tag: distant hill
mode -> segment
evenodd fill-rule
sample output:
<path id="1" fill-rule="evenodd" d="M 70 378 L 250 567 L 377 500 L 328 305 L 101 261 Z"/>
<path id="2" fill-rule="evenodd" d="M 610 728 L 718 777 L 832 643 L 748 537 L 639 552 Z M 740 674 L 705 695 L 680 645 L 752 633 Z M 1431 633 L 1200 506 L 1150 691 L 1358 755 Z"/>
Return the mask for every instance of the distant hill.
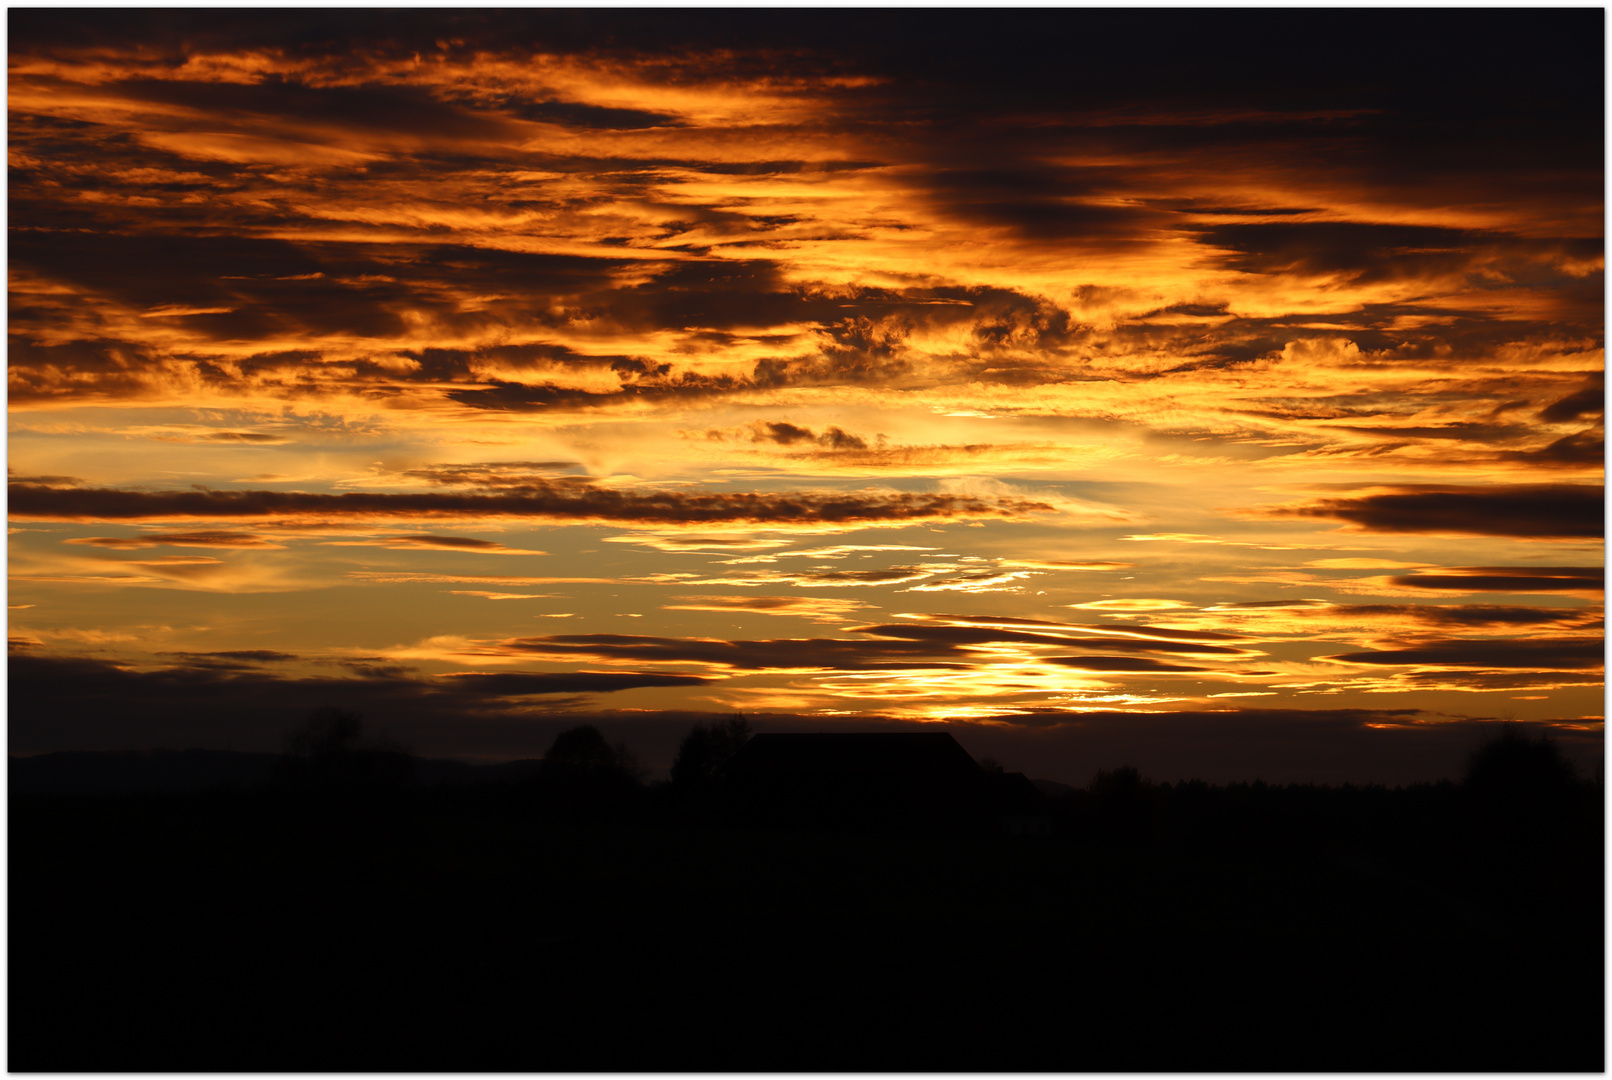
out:
<path id="1" fill-rule="evenodd" d="M 263 787 L 269 782 L 277 754 L 195 749 L 184 750 L 156 749 L 135 751 L 73 751 L 9 758 L 8 779 L 11 792 L 49 794 L 107 794 Z M 541 759 L 525 759 L 493 764 L 476 764 L 448 759 L 414 759 L 417 782 L 430 786 L 458 783 L 496 783 L 513 781 L 534 774 Z"/>

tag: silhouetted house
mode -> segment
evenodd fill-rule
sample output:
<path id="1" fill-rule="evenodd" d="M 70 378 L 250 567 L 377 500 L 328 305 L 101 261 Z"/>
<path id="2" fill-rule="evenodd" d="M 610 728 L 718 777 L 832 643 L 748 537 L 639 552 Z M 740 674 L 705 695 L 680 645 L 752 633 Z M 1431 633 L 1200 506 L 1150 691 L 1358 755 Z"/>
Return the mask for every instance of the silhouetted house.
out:
<path id="1" fill-rule="evenodd" d="M 753 736 L 734 757 L 729 777 L 729 805 L 740 820 L 772 826 L 839 829 L 909 827 L 947 829 L 1004 827 L 1003 813 L 1019 823 L 1018 831 L 1031 833 L 1040 795 L 1021 774 L 987 774 L 948 732 L 895 733 L 836 733 L 764 734 Z"/>

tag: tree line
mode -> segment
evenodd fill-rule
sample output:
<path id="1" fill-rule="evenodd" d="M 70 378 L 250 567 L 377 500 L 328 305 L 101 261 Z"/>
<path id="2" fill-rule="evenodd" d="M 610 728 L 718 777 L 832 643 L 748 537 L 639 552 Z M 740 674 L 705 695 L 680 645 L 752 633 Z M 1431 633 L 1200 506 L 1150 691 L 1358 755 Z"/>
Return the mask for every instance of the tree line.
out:
<path id="1" fill-rule="evenodd" d="M 1602 826 L 1601 779 L 1580 778 L 1555 741 L 1508 726 L 1472 753 L 1460 780 L 1404 786 L 1238 783 L 1154 782 L 1129 765 L 1099 771 L 1085 788 L 1067 788 L 1040 796 L 1039 811 L 1049 820 L 1053 836 L 1112 847 L 1159 851 L 1186 848 L 1256 849 L 1272 857 L 1299 856 L 1321 847 L 1354 846 L 1435 859 L 1498 860 L 1513 866 L 1544 865 L 1599 849 Z M 692 726 L 680 743 L 668 780 L 650 783 L 648 771 L 624 742 L 611 743 L 593 724 L 562 731 L 530 774 L 502 787 L 505 800 L 530 812 L 576 820 L 732 822 L 726 797 L 729 768 L 754 731 L 743 715 Z M 321 708 L 288 735 L 273 777 L 277 790 L 350 800 L 411 789 L 413 757 L 389 738 L 366 736 L 360 715 Z M 999 773 L 1002 767 L 986 758 L 981 769 Z"/>

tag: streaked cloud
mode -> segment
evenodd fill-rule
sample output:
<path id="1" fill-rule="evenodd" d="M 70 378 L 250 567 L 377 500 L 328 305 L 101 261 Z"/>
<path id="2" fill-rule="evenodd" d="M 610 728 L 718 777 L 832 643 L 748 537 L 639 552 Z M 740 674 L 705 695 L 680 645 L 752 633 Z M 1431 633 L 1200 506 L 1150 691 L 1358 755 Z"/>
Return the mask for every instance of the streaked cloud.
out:
<path id="1" fill-rule="evenodd" d="M 676 523 L 700 528 L 714 522 L 810 531 L 949 520 L 1018 519 L 1055 511 L 1048 503 L 1016 498 L 985 499 L 946 493 L 741 493 L 633 492 L 534 482 L 497 494 L 401 493 L 305 493 L 258 490 L 149 492 L 96 488 L 60 488 L 12 483 L 9 488 L 9 514 L 20 520 L 83 521 L 274 519 L 299 515 L 366 520 L 450 518 L 559 520 L 594 523 L 639 523 L 652 527 Z"/>
<path id="2" fill-rule="evenodd" d="M 252 534 L 223 531 L 194 531 L 190 532 L 149 533 L 122 537 L 92 537 L 70 538 L 61 542 L 68 544 L 91 546 L 116 550 L 137 550 L 151 547 L 168 546 L 232 549 L 283 549 L 284 545 L 276 543 L 266 537 Z"/>
<path id="3" fill-rule="evenodd" d="M 494 673 L 454 672 L 439 677 L 453 680 L 459 686 L 471 691 L 502 698 L 557 694 L 600 693 L 636 688 L 698 685 L 707 681 L 701 677 L 660 674 L 610 672 L 598 673 L 586 672 L 564 673 L 500 672 Z"/>
<path id="4" fill-rule="evenodd" d="M 1571 639 L 1489 640 L 1450 640 L 1424 643 L 1405 648 L 1341 654 L 1323 658 L 1340 663 L 1378 665 L 1396 665 L 1445 668 L 1518 668 L 1536 671 L 1569 670 L 1600 667 L 1604 658 L 1604 648 L 1598 640 Z"/>
<path id="5" fill-rule="evenodd" d="M 482 583 L 507 586 L 521 586 L 567 584 L 614 584 L 616 579 L 606 578 L 522 576 L 516 575 L 487 575 L 390 571 L 349 571 L 346 576 L 360 583 L 375 584 L 435 583 Z"/>
<path id="6" fill-rule="evenodd" d="M 1593 595 L 1604 590 L 1604 569 L 1599 567 L 1543 567 L 1513 566 L 1509 567 L 1468 567 L 1434 568 L 1388 579 L 1391 584 L 1402 588 L 1434 590 L 1467 594 L 1500 592 L 1543 593 L 1569 592 Z"/>
<path id="7" fill-rule="evenodd" d="M 542 551 L 509 547 L 495 542 L 475 538 L 424 534 L 379 537 L 370 539 L 319 542 L 325 546 L 380 547 L 392 550 L 434 550 L 457 551 L 480 554 L 519 555 L 543 555 L 548 553 Z"/>
<path id="8" fill-rule="evenodd" d="M 855 617 L 855 612 L 873 606 L 863 601 L 811 596 L 771 596 L 692 595 L 674 597 L 677 603 L 661 605 L 664 610 L 712 611 L 801 617 L 820 622 L 839 622 Z"/>

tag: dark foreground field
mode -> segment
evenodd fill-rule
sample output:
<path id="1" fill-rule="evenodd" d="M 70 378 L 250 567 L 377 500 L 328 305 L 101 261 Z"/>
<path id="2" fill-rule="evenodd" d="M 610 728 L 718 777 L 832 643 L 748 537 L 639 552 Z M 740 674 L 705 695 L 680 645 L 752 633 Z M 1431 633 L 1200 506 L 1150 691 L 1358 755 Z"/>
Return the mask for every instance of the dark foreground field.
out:
<path id="1" fill-rule="evenodd" d="M 1603 954 L 1599 806 L 1586 802 L 1577 838 L 1477 834 L 1452 785 L 1403 792 L 1180 789 L 1138 803 L 1074 794 L 1055 805 L 1053 837 L 902 831 L 771 831 L 647 810 L 586 819 L 534 805 L 521 785 L 421 788 L 339 799 L 282 791 L 11 797 L 10 1070 L 481 1070 L 1602 1070 Z"/>

